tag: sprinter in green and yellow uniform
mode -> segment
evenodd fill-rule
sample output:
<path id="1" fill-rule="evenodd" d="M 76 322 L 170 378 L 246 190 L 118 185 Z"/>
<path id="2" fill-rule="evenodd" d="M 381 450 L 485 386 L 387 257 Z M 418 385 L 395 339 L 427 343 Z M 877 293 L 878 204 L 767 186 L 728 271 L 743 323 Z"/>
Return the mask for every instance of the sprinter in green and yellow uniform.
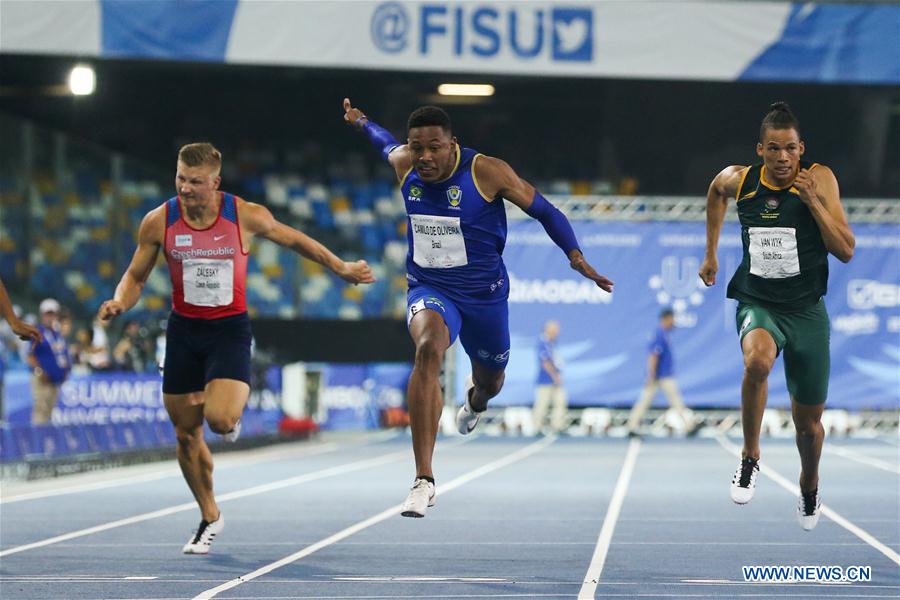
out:
<path id="1" fill-rule="evenodd" d="M 729 165 L 715 177 L 708 190 L 706 255 L 699 274 L 706 286 L 714 285 L 718 268 L 717 245 L 729 198 L 736 198 L 743 243 L 743 260 L 728 285 L 727 296 L 738 301 L 736 321 L 744 358 L 742 390 L 742 423 L 744 438 L 741 462 L 730 485 L 733 502 L 744 504 L 752 499 L 759 467 L 761 422 L 767 399 L 767 379 L 776 358 L 782 351 L 801 465 L 798 520 L 805 531 L 814 528 L 819 517 L 818 468 L 824 436 L 821 419 L 827 394 L 830 361 L 829 346 L 829 321 L 823 299 L 827 289 L 829 252 L 846 264 L 853 256 L 855 240 L 840 201 L 838 183 L 832 171 L 824 165 L 803 161 L 804 144 L 800 137 L 799 123 L 785 102 L 774 103 L 762 121 L 757 152 L 763 163 L 752 166 Z"/>

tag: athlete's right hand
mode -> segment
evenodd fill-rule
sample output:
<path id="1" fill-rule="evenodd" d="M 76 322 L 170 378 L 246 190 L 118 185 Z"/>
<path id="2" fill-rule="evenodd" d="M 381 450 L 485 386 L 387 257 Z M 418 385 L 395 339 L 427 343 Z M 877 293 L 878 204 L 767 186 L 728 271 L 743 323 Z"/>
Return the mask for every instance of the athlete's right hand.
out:
<path id="1" fill-rule="evenodd" d="M 98 312 L 98 316 L 100 320 L 105 321 L 110 320 L 110 319 L 123 313 L 124 309 L 123 305 L 118 301 L 114 300 L 108 300 L 103 302 Z"/>
<path id="2" fill-rule="evenodd" d="M 352 106 L 349 98 L 344 98 L 343 103 L 343 107 L 345 111 L 344 119 L 347 124 L 357 129 L 360 129 L 367 119 L 364 113 L 360 110 Z"/>
<path id="3" fill-rule="evenodd" d="M 358 260 L 354 262 L 344 262 L 341 270 L 336 274 L 346 282 L 354 284 L 365 283 L 374 283 L 375 279 L 368 264 L 365 260 Z"/>
<path id="4" fill-rule="evenodd" d="M 716 280 L 716 276 L 718 269 L 718 261 L 716 257 L 706 257 L 699 271 L 699 276 L 707 287 L 714 285 Z"/>

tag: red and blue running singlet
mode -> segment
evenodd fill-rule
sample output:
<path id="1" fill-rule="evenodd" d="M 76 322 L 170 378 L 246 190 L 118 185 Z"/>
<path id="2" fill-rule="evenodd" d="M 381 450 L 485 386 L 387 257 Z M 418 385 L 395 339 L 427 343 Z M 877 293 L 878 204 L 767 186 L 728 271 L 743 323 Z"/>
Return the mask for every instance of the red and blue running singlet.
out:
<path id="1" fill-rule="evenodd" d="M 173 311 L 181 316 L 204 319 L 213 319 L 246 313 L 245 291 L 248 255 L 244 251 L 240 234 L 236 198 L 230 194 L 221 192 L 220 212 L 215 222 L 207 229 L 194 229 L 183 218 L 178 196 L 166 202 L 166 224 L 164 250 L 170 273 L 173 289 Z"/>

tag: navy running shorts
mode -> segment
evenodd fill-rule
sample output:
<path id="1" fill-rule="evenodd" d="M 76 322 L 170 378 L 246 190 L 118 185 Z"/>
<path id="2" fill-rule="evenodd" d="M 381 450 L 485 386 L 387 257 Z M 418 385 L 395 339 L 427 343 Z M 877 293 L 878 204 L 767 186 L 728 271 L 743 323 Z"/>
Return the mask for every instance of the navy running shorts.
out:
<path id="1" fill-rule="evenodd" d="M 167 394 L 184 394 L 203 391 L 207 383 L 214 379 L 234 379 L 250 384 L 250 363 L 252 334 L 249 317 L 246 313 L 217 319 L 201 319 L 185 317 L 172 312 L 169 318 L 166 333 L 166 348 L 163 372 L 163 392 Z"/>

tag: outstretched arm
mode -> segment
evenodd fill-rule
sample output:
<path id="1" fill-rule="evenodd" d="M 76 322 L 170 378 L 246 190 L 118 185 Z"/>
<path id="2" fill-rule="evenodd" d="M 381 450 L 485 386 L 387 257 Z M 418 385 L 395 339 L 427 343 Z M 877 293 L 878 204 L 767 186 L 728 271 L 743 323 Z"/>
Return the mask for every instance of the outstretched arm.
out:
<path id="1" fill-rule="evenodd" d="M 844 263 L 850 262 L 855 249 L 855 237 L 850 227 L 841 203 L 837 179 L 828 167 L 819 165 L 812 170 L 802 170 L 797 176 L 794 183 L 798 190 L 801 200 L 806 204 L 818 226 L 827 250 Z"/>
<path id="2" fill-rule="evenodd" d="M 346 123 L 359 131 L 365 133 L 373 145 L 395 170 L 398 180 L 402 179 L 412 166 L 412 162 L 407 145 L 399 143 L 390 132 L 373 122 L 359 109 L 352 106 L 349 98 L 344 98 L 343 102 L 344 114 L 344 119 Z"/>
<path id="3" fill-rule="evenodd" d="M 527 182 L 519 177 L 507 163 L 499 159 L 485 156 L 479 156 L 474 167 L 482 191 L 490 198 L 501 197 L 506 199 L 540 222 L 550 237 L 566 254 L 572 268 L 593 281 L 603 290 L 611 293 L 614 282 L 596 272 L 586 260 L 579 247 L 572 227 L 565 215 L 548 201 Z"/>
<path id="4" fill-rule="evenodd" d="M 705 285 L 711 286 L 715 283 L 718 267 L 717 252 L 719 237 L 727 208 L 728 199 L 736 194 L 738 186 L 746 168 L 737 164 L 726 168 L 714 178 L 709 187 L 707 197 L 707 231 L 706 252 L 704 261 L 698 274 Z"/>
<path id="5" fill-rule="evenodd" d="M 15 313 L 13 307 L 2 280 L 0 280 L 0 314 L 9 324 L 14 334 L 23 340 L 31 340 L 35 343 L 40 343 L 42 340 L 42 335 L 38 329 L 21 321 Z"/>
<path id="6" fill-rule="evenodd" d="M 269 210 L 261 205 L 240 200 L 239 205 L 239 217 L 242 227 L 252 234 L 261 236 L 324 266 L 349 283 L 371 283 L 375 281 L 370 268 L 366 261 L 345 262 L 332 253 L 329 249 L 317 241 L 303 233 L 276 220 Z"/>
<path id="7" fill-rule="evenodd" d="M 98 313 L 99 318 L 104 321 L 116 316 L 132 308 L 137 302 L 146 281 L 155 265 L 159 250 L 162 245 L 165 231 L 165 216 L 164 207 L 158 207 L 145 216 L 140 226 L 138 236 L 138 245 L 128 268 L 122 277 L 115 291 L 113 299 L 105 301 L 101 306 Z"/>

